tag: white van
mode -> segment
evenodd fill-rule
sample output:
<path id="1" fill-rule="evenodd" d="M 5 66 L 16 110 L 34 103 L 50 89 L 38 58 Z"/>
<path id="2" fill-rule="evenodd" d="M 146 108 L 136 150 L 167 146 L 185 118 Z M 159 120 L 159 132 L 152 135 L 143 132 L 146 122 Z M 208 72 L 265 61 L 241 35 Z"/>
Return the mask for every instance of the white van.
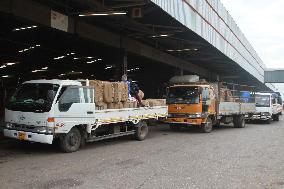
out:
<path id="1" fill-rule="evenodd" d="M 268 123 L 269 123 L 273 120 L 274 121 L 279 121 L 279 116 L 281 115 L 282 111 L 282 102 L 278 102 L 279 100 L 279 95 L 275 94 L 277 93 L 265 92 L 259 92 L 261 93 L 256 93 L 255 97 L 256 109 L 256 113 L 249 119 L 254 120 L 260 120 L 265 121 Z"/>

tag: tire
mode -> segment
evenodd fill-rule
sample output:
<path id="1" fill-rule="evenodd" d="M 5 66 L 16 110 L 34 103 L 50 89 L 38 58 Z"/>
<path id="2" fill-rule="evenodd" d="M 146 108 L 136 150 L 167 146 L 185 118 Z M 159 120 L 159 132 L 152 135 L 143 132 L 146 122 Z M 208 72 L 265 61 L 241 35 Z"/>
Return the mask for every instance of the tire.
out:
<path id="1" fill-rule="evenodd" d="M 82 137 L 80 131 L 75 127 L 74 127 L 66 134 L 60 136 L 60 144 L 59 142 L 60 147 L 63 152 L 69 153 L 77 151 L 80 147 L 82 143 Z"/>
<path id="2" fill-rule="evenodd" d="M 272 118 L 269 119 L 264 122 L 267 124 L 271 124 L 272 120 Z"/>
<path id="3" fill-rule="evenodd" d="M 221 121 L 219 120 L 217 120 L 215 124 L 214 123 L 213 127 L 218 128 L 222 127 L 221 126 Z"/>
<path id="4" fill-rule="evenodd" d="M 179 131 L 180 130 L 180 126 L 179 126 L 176 124 L 169 124 L 170 129 L 173 131 Z"/>
<path id="5" fill-rule="evenodd" d="M 211 132 L 213 127 L 212 120 L 212 119 L 208 117 L 206 121 L 206 123 L 202 123 L 201 128 L 202 132 L 205 133 L 210 133 Z"/>
<path id="6" fill-rule="evenodd" d="M 148 133 L 148 127 L 145 121 L 141 121 L 134 127 L 136 127 L 135 130 L 134 139 L 139 140 L 137 141 L 141 141 L 143 140 L 147 137 Z"/>
<path id="7" fill-rule="evenodd" d="M 277 114 L 273 116 L 273 121 L 279 121 L 279 114 Z"/>
<path id="8" fill-rule="evenodd" d="M 251 122 L 251 120 L 249 119 L 245 119 L 245 123 L 248 124 L 252 123 Z"/>
<path id="9" fill-rule="evenodd" d="M 243 115 L 238 115 L 240 116 L 235 116 L 233 119 L 233 123 L 235 128 L 244 128 L 246 124 L 245 119 Z"/>

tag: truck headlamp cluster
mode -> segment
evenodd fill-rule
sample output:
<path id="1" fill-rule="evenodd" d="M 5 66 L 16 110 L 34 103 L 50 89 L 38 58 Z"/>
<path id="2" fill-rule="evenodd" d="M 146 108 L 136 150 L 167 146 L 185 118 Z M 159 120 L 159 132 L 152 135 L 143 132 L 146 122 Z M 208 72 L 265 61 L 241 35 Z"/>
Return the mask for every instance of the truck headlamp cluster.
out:
<path id="1" fill-rule="evenodd" d="M 53 133 L 53 128 L 51 127 L 41 126 L 36 128 L 36 132 L 41 133 Z"/>
<path id="2" fill-rule="evenodd" d="M 192 114 L 188 115 L 188 118 L 202 118 L 204 116 L 200 113 L 195 113 L 197 114 Z"/>
<path id="3" fill-rule="evenodd" d="M 261 112 L 261 116 L 270 116 L 270 113 L 268 112 Z"/>
<path id="4" fill-rule="evenodd" d="M 11 123 L 6 123 L 5 127 L 6 125 L 6 129 L 7 127 L 8 129 L 13 127 L 13 124 Z"/>

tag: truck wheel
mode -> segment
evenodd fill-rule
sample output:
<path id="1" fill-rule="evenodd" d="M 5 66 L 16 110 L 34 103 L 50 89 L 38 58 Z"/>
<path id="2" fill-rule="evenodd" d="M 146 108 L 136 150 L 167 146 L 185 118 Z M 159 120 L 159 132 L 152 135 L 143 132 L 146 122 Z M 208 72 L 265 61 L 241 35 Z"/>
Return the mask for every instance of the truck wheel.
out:
<path id="1" fill-rule="evenodd" d="M 272 120 L 272 118 L 270 118 L 264 122 L 266 122 L 266 124 L 271 124 Z"/>
<path id="2" fill-rule="evenodd" d="M 219 120 L 217 120 L 215 124 L 213 126 L 216 128 L 220 128 L 221 126 L 221 121 Z"/>
<path id="3" fill-rule="evenodd" d="M 68 153 L 77 151 L 80 147 L 81 145 L 81 141 L 82 139 L 80 131 L 75 127 L 74 127 L 66 134 L 60 136 L 60 147 L 63 151 Z"/>
<path id="4" fill-rule="evenodd" d="M 139 141 L 141 141 L 145 139 L 148 133 L 148 127 L 145 121 L 140 121 L 136 126 L 135 131 L 134 138 Z"/>
<path id="5" fill-rule="evenodd" d="M 241 116 L 235 116 L 233 119 L 233 123 L 235 128 L 244 128 L 245 126 L 246 125 L 244 116 L 240 115 Z"/>
<path id="6" fill-rule="evenodd" d="M 279 121 L 279 114 L 277 114 L 273 116 L 273 121 Z"/>
<path id="7" fill-rule="evenodd" d="M 206 123 L 202 123 L 201 127 L 202 131 L 202 132 L 206 133 L 210 133 L 212 130 L 213 125 L 212 122 L 211 118 L 208 117 L 206 121 Z"/>
<path id="8" fill-rule="evenodd" d="M 170 124 L 169 125 L 170 129 L 174 131 L 176 131 L 180 130 L 180 127 L 176 124 L 172 124 L 174 123 Z"/>

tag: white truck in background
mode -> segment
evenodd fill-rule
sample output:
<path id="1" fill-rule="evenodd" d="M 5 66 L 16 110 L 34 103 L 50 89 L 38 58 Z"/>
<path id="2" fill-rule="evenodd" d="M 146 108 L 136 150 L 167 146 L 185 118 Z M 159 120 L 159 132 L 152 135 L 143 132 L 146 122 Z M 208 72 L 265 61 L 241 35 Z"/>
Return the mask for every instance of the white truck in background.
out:
<path id="1" fill-rule="evenodd" d="M 279 116 L 282 115 L 282 108 L 283 110 L 282 104 L 282 100 L 280 95 L 276 93 L 272 92 L 258 92 L 255 97 L 256 107 L 256 113 L 254 113 L 250 119 L 251 120 L 259 120 L 264 121 L 268 123 L 271 123 L 272 119 L 274 121 L 279 121 Z"/>
<path id="2" fill-rule="evenodd" d="M 147 107 L 134 108 L 114 109 L 96 110 L 94 98 L 94 88 L 88 85 L 88 80 L 83 81 L 63 80 L 35 80 L 24 82 L 10 99 L 6 105 L 5 114 L 5 118 L 6 126 L 4 130 L 4 135 L 11 138 L 28 141 L 51 144 L 57 139 L 61 148 L 64 152 L 72 152 L 76 151 L 87 142 L 95 141 L 128 135 L 132 135 L 138 140 L 144 140 L 148 133 L 148 128 L 145 120 L 163 118 L 167 116 L 167 106 Z"/>

